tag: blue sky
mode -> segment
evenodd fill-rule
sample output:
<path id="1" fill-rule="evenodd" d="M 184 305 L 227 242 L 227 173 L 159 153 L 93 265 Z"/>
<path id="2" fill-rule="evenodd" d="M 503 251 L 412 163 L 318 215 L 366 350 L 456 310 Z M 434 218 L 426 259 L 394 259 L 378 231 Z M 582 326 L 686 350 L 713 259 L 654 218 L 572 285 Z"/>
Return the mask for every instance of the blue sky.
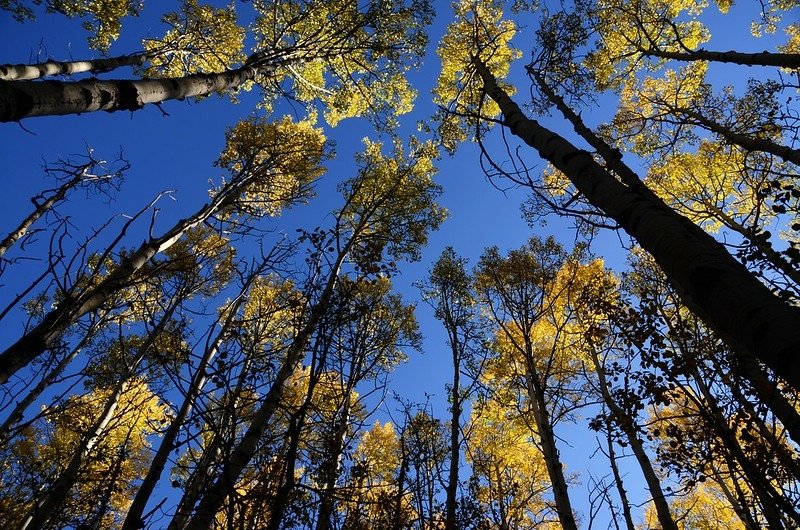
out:
<path id="1" fill-rule="evenodd" d="M 25 120 L 22 125 L 2 124 L 0 151 L 6 185 L 0 197 L 0 231 L 6 232 L 31 210 L 30 197 L 51 186 L 41 171 L 42 162 L 84 153 L 87 145 L 105 159 L 113 159 L 121 149 L 132 167 L 113 203 L 76 193 L 64 208 L 79 232 L 99 225 L 112 215 L 133 213 L 164 190 L 176 190 L 163 199 L 156 232 L 170 227 L 174 221 L 195 210 L 206 200 L 209 180 L 217 180 L 221 172 L 211 165 L 223 146 L 225 129 L 253 112 L 256 94 L 244 94 L 239 105 L 233 105 L 225 98 L 215 96 L 201 102 L 168 102 L 162 107 L 169 115 L 152 106 L 134 113 L 93 113 L 81 116 L 48 117 Z M 521 219 L 519 207 L 526 194 L 520 190 L 498 191 L 487 182 L 479 166 L 477 148 L 464 145 L 455 157 L 442 159 L 438 181 L 445 189 L 441 202 L 449 211 L 449 217 L 438 232 L 432 234 L 419 264 L 403 264 L 395 285 L 410 301 L 418 297 L 412 283 L 422 279 L 445 245 L 451 245 L 474 264 L 485 246 L 496 245 L 505 250 L 521 246 L 532 234 L 554 235 L 568 247 L 575 238 L 568 221 L 551 218 L 546 226 L 531 228 Z M 45 14 L 35 23 L 19 24 L 0 11 L 0 63 L 28 62 L 47 57 L 62 59 L 91 57 L 97 54 L 86 49 L 86 35 L 78 22 Z M 418 316 L 425 341 L 423 354 L 410 352 L 409 362 L 392 375 L 392 389 L 408 398 L 424 401 L 423 393 L 432 394 L 433 413 L 443 419 L 448 414 L 443 388 L 451 375 L 444 335 L 425 304 L 418 304 Z M 336 143 L 337 158 L 328 164 L 329 171 L 317 185 L 317 198 L 308 206 L 294 208 L 277 223 L 289 235 L 297 228 L 311 228 L 324 224 L 327 213 L 340 202 L 335 183 L 354 174 L 353 156 L 364 136 L 374 136 L 365 121 L 347 120 L 327 133 Z M 439 14 L 431 33 L 431 49 L 421 71 L 412 75 L 420 96 L 415 112 L 401 119 L 405 130 L 414 131 L 417 120 L 426 120 L 435 110 L 429 94 L 438 73 L 438 61 L 433 51 L 450 15 L 449 2 L 436 2 Z M 161 35 L 159 5 L 151 1 L 139 19 L 126 20 L 121 40 L 111 47 L 111 55 L 138 51 L 141 37 Z M 581 471 L 594 447 L 593 437 L 582 427 L 560 429 L 568 470 Z M 5 305 L 42 267 L 37 261 L 26 261 L 24 266 L 11 268 L 1 279 L 0 304 Z M 623 267 L 625 255 L 616 236 L 607 234 L 597 240 L 592 249 L 614 268 Z M 736 46 L 747 32 L 750 14 L 735 18 L 742 23 L 734 30 L 716 30 L 710 47 L 725 49 Z M 516 65 L 511 78 L 520 82 L 520 100 L 529 86 L 522 75 L 529 30 L 523 30 L 516 42 L 525 55 Z M 0 329 L 0 341 L 8 345 L 23 329 L 11 317 Z M 594 125 L 608 117 L 611 106 L 583 114 Z M 561 120 L 545 119 L 546 124 L 568 135 L 570 131 Z M 586 475 L 581 485 L 573 488 L 576 498 L 585 497 Z M 527 163 L 535 170 L 543 165 L 531 152 Z M 291 110 L 280 104 L 274 113 L 276 117 Z M 36 257 L 32 249 L 30 256 L 19 252 L 13 255 L 28 258 Z M 495 134 L 489 148 L 500 147 Z M 126 246 L 135 246 L 141 239 L 132 238 Z M 632 475 L 632 495 L 639 498 Z M 585 512 L 585 500 L 575 504 Z"/>

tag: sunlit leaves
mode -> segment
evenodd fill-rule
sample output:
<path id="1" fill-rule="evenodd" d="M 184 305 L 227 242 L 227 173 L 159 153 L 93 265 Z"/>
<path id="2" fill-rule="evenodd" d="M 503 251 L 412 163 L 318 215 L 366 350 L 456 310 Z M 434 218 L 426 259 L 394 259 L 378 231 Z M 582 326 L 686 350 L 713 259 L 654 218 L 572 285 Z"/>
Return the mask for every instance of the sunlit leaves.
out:
<path id="1" fill-rule="evenodd" d="M 365 150 L 357 156 L 360 167 L 358 176 L 342 183 L 339 187 L 347 202 L 339 214 L 357 234 L 357 246 L 353 251 L 353 259 L 360 268 L 367 272 L 379 272 L 375 269 L 384 252 L 393 258 L 418 259 L 421 248 L 427 240 L 429 231 L 438 227 L 445 217 L 445 210 L 435 202 L 441 192 L 441 187 L 433 181 L 436 170 L 434 162 L 439 153 L 432 144 L 412 141 L 408 155 L 399 143 L 394 144 L 394 152 L 390 157 L 384 154 L 382 144 L 365 140 Z"/>
<path id="2" fill-rule="evenodd" d="M 443 323 L 450 333 L 456 333 L 466 328 L 474 315 L 472 310 L 476 303 L 472 287 L 472 281 L 466 270 L 466 259 L 457 255 L 452 247 L 446 247 L 432 268 L 428 279 L 428 283 L 420 285 L 424 299 L 430 303 L 434 310 L 434 317 Z"/>
<path id="3" fill-rule="evenodd" d="M 364 475 L 372 481 L 385 484 L 391 483 L 399 465 L 399 439 L 392 423 L 381 423 L 377 420 L 371 430 L 367 431 L 362 435 L 361 440 L 353 456 L 354 460 L 362 467 Z"/>
<path id="4" fill-rule="evenodd" d="M 516 24 L 503 16 L 504 3 L 491 0 L 465 0 L 454 4 L 456 20 L 448 25 L 447 31 L 437 50 L 442 66 L 434 93 L 434 101 L 452 112 L 442 118 L 439 133 L 446 148 L 451 151 L 455 149 L 456 144 L 466 139 L 475 123 L 466 117 L 475 114 L 492 119 L 500 113 L 496 104 L 484 96 L 482 79 L 476 75 L 471 61 L 474 56 L 480 58 L 500 81 L 508 74 L 512 61 L 522 55 L 509 44 L 516 32 Z M 509 92 L 513 93 L 513 86 L 504 86 Z"/>
<path id="5" fill-rule="evenodd" d="M 728 219 L 745 225 L 749 224 L 746 219 L 760 211 L 760 216 L 755 219 L 761 224 L 769 221 L 772 216 L 771 209 L 763 207 L 763 197 L 759 192 L 768 182 L 768 173 L 760 175 L 753 168 L 756 157 L 747 155 L 743 151 L 702 140 L 696 152 L 682 152 L 669 156 L 652 166 L 646 182 L 649 186 L 683 214 L 711 231 L 718 231 Z"/>
<path id="6" fill-rule="evenodd" d="M 303 306 L 303 299 L 300 293 L 296 291 L 291 281 L 284 281 L 275 276 L 263 276 L 256 279 L 251 289 L 244 307 L 242 315 L 237 324 L 239 340 L 246 352 L 257 354 L 261 350 L 277 350 L 291 338 L 302 314 Z"/>
<path id="7" fill-rule="evenodd" d="M 796 22 L 787 26 L 786 30 L 785 30 L 788 37 L 788 40 L 785 45 L 777 47 L 783 53 L 800 53 L 800 23 Z"/>
<path id="8" fill-rule="evenodd" d="M 143 48 L 150 58 L 150 65 L 146 72 L 150 77 L 179 77 L 195 73 L 206 73 L 221 72 L 231 68 L 245 59 L 243 51 L 245 34 L 245 28 L 238 24 L 234 4 L 221 8 L 199 4 L 198 0 L 185 0 L 180 12 L 167 14 L 164 19 L 171 27 L 161 39 L 144 39 Z"/>
<path id="9" fill-rule="evenodd" d="M 618 135 L 630 140 L 632 151 L 644 156 L 652 154 L 655 150 L 681 146 L 686 142 L 693 142 L 696 137 L 692 128 L 678 120 L 666 120 L 661 124 L 663 131 L 657 127 L 648 128 L 649 120 L 662 116 L 667 106 L 674 108 L 692 108 L 708 96 L 709 87 L 703 82 L 708 64 L 699 62 L 689 64 L 677 71 L 668 69 L 661 78 L 647 77 L 639 83 L 636 79 L 626 83 L 621 92 L 619 107 L 613 122 L 613 126 Z"/>
<path id="10" fill-rule="evenodd" d="M 469 425 L 470 436 L 467 454 L 467 459 L 473 470 L 474 478 L 477 482 L 475 493 L 486 517 L 492 517 L 497 528 L 528 528 L 541 520 L 541 513 L 545 507 L 542 495 L 550 487 L 542 453 L 533 440 L 530 424 L 516 409 L 516 403 L 504 400 L 498 395 L 478 402 L 472 412 Z"/>
<path id="11" fill-rule="evenodd" d="M 83 24 L 84 28 L 91 33 L 89 40 L 90 46 L 104 52 L 118 38 L 121 30 L 123 16 L 137 16 L 142 7 L 142 0 L 50 0 L 45 3 L 50 11 L 59 12 L 69 17 L 89 18 Z"/>
<path id="12" fill-rule="evenodd" d="M 166 408 L 141 379 L 129 381 L 120 397 L 113 416 L 79 471 L 78 481 L 57 518 L 58 526 L 80 526 L 82 521 L 91 520 L 97 510 L 103 508 L 100 499 L 107 498 L 110 510 L 96 515 L 102 519 L 102 527 L 112 527 L 119 524 L 130 502 L 136 480 L 146 472 L 150 457 L 150 436 L 159 431 L 166 416 Z M 19 511 L 15 515 L 8 512 L 12 499 L 18 504 L 27 504 L 48 488 L 47 477 L 57 476 L 63 470 L 85 436 L 86 431 L 102 413 L 112 395 L 112 388 L 97 388 L 83 395 L 71 397 L 64 403 L 45 410 L 45 420 L 26 430 L 23 437 L 13 443 L 9 450 L 15 461 L 3 470 L 3 492 L 0 507 L 5 513 L 0 516 L 7 525 L 18 521 Z"/>
<path id="13" fill-rule="evenodd" d="M 639 0 L 632 2 L 621 0 L 600 0 L 595 7 L 596 29 L 599 34 L 599 46 L 587 58 L 587 64 L 595 74 L 597 83 L 602 87 L 615 86 L 629 76 L 634 76 L 639 68 L 646 65 L 657 66 L 664 60 L 643 57 L 643 53 L 653 50 L 666 51 L 676 51 L 693 50 L 710 38 L 708 30 L 695 18 L 677 18 L 683 13 L 693 16 L 701 12 L 707 5 L 703 2 L 680 0 Z"/>
<path id="14" fill-rule="evenodd" d="M 274 65 L 274 78 L 281 91 L 289 92 L 298 100 L 306 103 L 321 102 L 325 108 L 324 115 L 329 124 L 334 125 L 344 118 L 374 114 L 386 119 L 409 112 L 416 93 L 405 78 L 406 70 L 415 64 L 424 51 L 427 37 L 423 29 L 432 19 L 432 12 L 427 2 L 412 2 L 409 6 L 399 0 L 375 1 L 362 5 L 342 0 L 323 2 L 316 0 L 282 2 L 269 0 L 255 3 L 258 14 L 254 28 L 258 52 L 255 60 Z M 269 91 L 275 87 L 264 86 Z"/>
<path id="15" fill-rule="evenodd" d="M 277 216 L 284 207 L 306 199 L 310 196 L 312 183 L 324 172 L 321 163 L 328 155 L 329 146 L 323 133 L 309 121 L 294 122 L 289 116 L 277 121 L 268 121 L 260 119 L 243 120 L 226 133 L 226 146 L 216 164 L 228 170 L 233 181 L 242 180 L 248 182 L 235 204 L 241 211 L 255 215 Z"/>
<path id="16" fill-rule="evenodd" d="M 190 281 L 204 274 L 210 279 L 199 286 L 199 291 L 207 296 L 211 296 L 221 289 L 229 282 L 234 271 L 235 251 L 230 242 L 224 235 L 206 226 L 201 225 L 187 231 L 184 236 L 164 252 L 168 259 L 168 263 L 165 267 L 168 274 L 184 278 Z"/>
<path id="17" fill-rule="evenodd" d="M 373 281 L 354 281 L 348 278 L 343 278 L 339 286 L 340 305 L 336 309 L 345 316 L 338 339 L 340 350 L 347 353 L 352 362 L 362 366 L 362 370 L 376 377 L 379 371 L 389 371 L 407 359 L 406 349 L 420 349 L 422 340 L 418 328 L 413 306 L 405 303 L 399 295 L 392 293 L 392 283 L 388 277 L 380 277 Z"/>

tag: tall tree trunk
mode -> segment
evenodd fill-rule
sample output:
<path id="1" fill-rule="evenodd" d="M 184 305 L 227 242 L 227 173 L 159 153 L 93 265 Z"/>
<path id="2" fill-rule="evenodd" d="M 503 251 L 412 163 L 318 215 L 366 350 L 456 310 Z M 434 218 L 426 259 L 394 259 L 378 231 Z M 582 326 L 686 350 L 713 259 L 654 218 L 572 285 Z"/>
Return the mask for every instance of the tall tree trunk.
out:
<path id="1" fill-rule="evenodd" d="M 153 347 L 158 337 L 164 330 L 182 300 L 180 296 L 175 296 L 156 326 L 148 335 L 120 377 L 107 401 L 103 411 L 92 426 L 84 433 L 75 449 L 67 466 L 60 474 L 47 493 L 34 501 L 32 508 L 19 530 L 38 530 L 45 527 L 51 519 L 58 511 L 79 478 L 80 469 L 95 447 L 114 416 L 119 404 L 120 399 L 128 388 L 131 378 L 149 350 Z"/>
<path id="2" fill-rule="evenodd" d="M 727 372 L 725 368 L 712 360 L 715 365 L 715 369 L 736 400 L 757 425 L 760 435 L 764 441 L 770 445 L 769 452 L 777 456 L 784 465 L 791 469 L 797 480 L 800 480 L 800 461 L 796 461 L 795 457 L 787 444 L 777 435 L 779 431 L 769 427 L 759 415 L 755 407 L 745 396 L 736 380 L 731 378 L 731 374 Z M 768 407 L 770 411 L 781 423 L 786 434 L 793 439 L 793 433 L 775 413 L 771 404 L 774 395 L 779 395 L 784 403 L 791 407 L 789 403 L 773 385 L 772 395 L 763 400 L 758 392 L 756 394 L 760 402 Z M 794 441 L 800 446 L 800 440 Z"/>
<path id="3" fill-rule="evenodd" d="M 403 499 L 405 495 L 405 485 L 409 456 L 407 451 L 403 432 L 400 437 L 400 450 L 401 454 L 400 463 L 400 469 L 398 475 L 398 483 L 394 506 L 392 522 L 392 530 L 402 530 L 403 526 Z"/>
<path id="4" fill-rule="evenodd" d="M 496 462 L 494 462 L 496 481 L 498 487 L 497 492 L 498 510 L 500 518 L 500 530 L 509 530 L 511 525 L 511 521 L 509 521 L 508 508 L 506 505 L 506 493 L 503 489 L 503 483 L 502 474 Z"/>
<path id="5" fill-rule="evenodd" d="M 794 282 L 795 289 L 800 289 L 800 272 L 789 262 L 785 258 L 781 253 L 775 250 L 767 240 L 758 237 L 758 233 L 754 229 L 746 227 L 728 215 L 718 207 L 715 203 L 710 202 L 703 204 L 723 225 L 738 233 L 763 256 L 763 258 L 773 266 L 778 271 Z"/>
<path id="6" fill-rule="evenodd" d="M 776 383 L 770 380 L 756 360 L 750 354 L 741 354 L 736 357 L 739 369 L 744 377 L 750 381 L 753 389 L 761 403 L 767 405 L 776 417 L 783 425 L 791 439 L 800 447 L 800 412 L 777 387 Z"/>
<path id="7" fill-rule="evenodd" d="M 225 498 L 229 496 L 244 469 L 254 455 L 265 428 L 282 401 L 287 382 L 301 360 L 308 342 L 330 303 L 342 264 L 350 252 L 353 242 L 352 237 L 337 258 L 331 270 L 319 300 L 312 310 L 308 320 L 295 337 L 270 389 L 265 397 L 261 406 L 255 414 L 244 436 L 232 453 L 230 459 L 225 462 L 220 477 L 205 492 L 194 516 L 186 527 L 189 530 L 210 529 L 216 514 L 222 506 Z"/>
<path id="8" fill-rule="evenodd" d="M 451 395 L 450 456 L 448 475 L 446 487 L 445 518 L 445 530 L 457 530 L 456 510 L 457 506 L 457 493 L 459 481 L 461 401 L 460 388 L 460 351 L 455 326 L 451 326 L 449 330 L 453 365 L 453 378 Z"/>
<path id="9" fill-rule="evenodd" d="M 302 403 L 296 412 L 290 414 L 290 421 L 287 433 L 289 439 L 286 453 L 284 471 L 278 488 L 270 506 L 270 517 L 266 530 L 279 530 L 282 520 L 291 500 L 291 494 L 295 486 L 295 472 L 302 432 L 305 425 L 308 411 L 312 403 L 315 389 L 325 365 L 328 349 L 324 346 L 319 356 L 314 348 L 309 369 L 309 378 L 307 391 Z"/>
<path id="10" fill-rule="evenodd" d="M 107 484 L 99 500 L 99 504 L 89 520 L 84 522 L 80 528 L 85 528 L 88 530 L 101 530 L 103 527 L 103 519 L 110 509 L 112 496 L 121 471 L 122 465 L 126 458 L 124 452 L 124 448 L 130 440 L 131 431 L 129 429 L 126 440 L 115 459 L 113 469 L 111 473 L 107 478 Z"/>
<path id="11" fill-rule="evenodd" d="M 61 333 L 83 316 L 100 308 L 117 294 L 138 279 L 138 274 L 142 269 L 155 255 L 168 249 L 191 229 L 201 224 L 227 204 L 234 200 L 237 192 L 255 177 L 246 176 L 230 183 L 208 203 L 193 215 L 178 222 L 168 231 L 162 235 L 145 242 L 135 251 L 123 259 L 99 284 L 88 290 L 73 297 L 67 297 L 42 318 L 40 322 L 17 341 L 0 354 L 0 384 L 4 383 L 15 373 L 47 350 Z"/>
<path id="12" fill-rule="evenodd" d="M 472 61 L 484 84 L 484 90 L 500 107 L 506 124 L 513 134 L 538 151 L 541 157 L 565 174 L 582 194 L 594 205 L 614 219 L 652 255 L 687 305 L 736 349 L 742 348 L 766 364 L 796 389 L 800 389 L 800 371 L 795 369 L 800 350 L 800 309 L 787 305 L 776 297 L 727 252 L 723 246 L 707 233 L 654 197 L 641 186 L 626 186 L 593 160 L 591 154 L 576 147 L 559 135 L 541 126 L 537 121 L 527 118 L 521 110 L 499 86 L 487 67 L 476 57 Z"/>
<path id="13" fill-rule="evenodd" d="M 800 150 L 791 148 L 773 141 L 766 138 L 760 138 L 738 133 L 692 109 L 681 107 L 676 107 L 669 110 L 682 115 L 689 119 L 695 124 L 718 135 L 726 141 L 731 144 L 737 145 L 747 151 L 758 151 L 772 154 L 796 165 L 800 165 Z"/>
<path id="14" fill-rule="evenodd" d="M 344 448 L 344 440 L 347 432 L 348 422 L 348 417 L 350 413 L 349 400 L 347 400 L 337 422 L 337 429 L 333 432 L 333 437 L 327 458 L 325 473 L 325 480 L 320 496 L 321 496 L 316 525 L 316 530 L 330 530 L 331 526 L 331 521 L 335 508 L 334 496 L 336 487 L 336 483 L 339 477 L 339 467 L 341 455 Z"/>
<path id="15" fill-rule="evenodd" d="M 531 346 L 526 337 L 525 352 L 527 373 L 526 378 L 526 388 L 540 440 L 541 447 L 551 485 L 557 513 L 561 527 L 565 530 L 578 530 L 571 504 L 567 484 L 564 476 L 563 469 L 555 439 L 550 413 L 548 409 L 543 383 L 536 368 Z"/>
<path id="16" fill-rule="evenodd" d="M 351 370 L 351 377 L 345 390 L 343 403 L 341 411 L 335 421 L 336 425 L 325 464 L 325 476 L 316 525 L 316 530 L 331 530 L 331 521 L 335 508 L 334 495 L 339 475 L 341 457 L 344 450 L 345 440 L 348 430 L 351 407 L 350 396 L 353 390 L 354 383 L 352 377 L 355 370 Z"/>
<path id="17" fill-rule="evenodd" d="M 714 466 L 715 462 L 711 462 L 710 467 L 714 476 L 714 481 L 719 487 L 728 502 L 743 524 L 746 530 L 759 530 L 759 526 L 755 521 L 752 514 L 744 501 L 744 497 L 738 483 L 734 476 L 733 481 L 736 491 L 736 495 L 732 492 L 719 472 Z"/>
<path id="18" fill-rule="evenodd" d="M 610 421 L 607 421 L 606 431 L 607 447 L 609 461 L 617 491 L 620 497 L 620 501 L 627 530 L 636 530 L 633 521 L 630 507 L 630 503 L 624 485 L 616 460 L 616 456 L 611 431 Z"/>
<path id="19" fill-rule="evenodd" d="M 265 530 L 279 530 L 286 510 L 291 500 L 291 494 L 295 486 L 295 471 L 301 434 L 305 421 L 305 416 L 311 400 L 307 400 L 298 412 L 291 417 L 288 430 L 289 440 L 285 461 L 283 476 L 275 495 L 270 504 L 270 516 Z"/>
<path id="20" fill-rule="evenodd" d="M 206 347 L 182 404 L 175 417 L 164 434 L 147 472 L 132 502 L 122 526 L 122 530 L 137 530 L 145 526 L 145 522 L 142 517 L 146 506 L 163 472 L 170 454 L 175 447 L 177 438 L 208 378 L 208 369 L 230 329 L 238 311 L 245 299 L 244 295 L 256 276 L 252 275 L 243 287 L 239 295 L 228 308 L 226 317 L 213 341 Z"/>
<path id="21" fill-rule="evenodd" d="M 528 68 L 529 72 L 536 82 L 540 89 L 570 123 L 578 134 L 593 147 L 604 160 L 608 168 L 615 172 L 627 186 L 637 186 L 641 183 L 637 174 L 626 164 L 622 162 L 619 151 L 613 148 L 586 126 L 580 116 L 573 111 L 556 92 L 551 89 L 541 73 L 533 68 Z M 753 230 L 742 225 L 728 215 L 713 203 L 704 204 L 724 225 L 740 234 L 752 245 L 777 269 L 800 286 L 800 272 L 789 263 L 780 253 L 775 251 L 769 244 L 757 237 Z"/>
<path id="22" fill-rule="evenodd" d="M 29 117 L 76 114 L 103 110 L 109 112 L 138 110 L 149 104 L 156 104 L 175 99 L 181 100 L 191 97 L 205 96 L 241 86 L 248 81 L 254 80 L 261 75 L 268 75 L 271 69 L 252 64 L 246 64 L 240 68 L 219 73 L 193 74 L 179 78 L 124 80 L 106 80 L 90 79 L 72 82 L 50 81 L 0 81 L 0 122 L 18 121 Z"/>
<path id="23" fill-rule="evenodd" d="M 203 492 L 213 477 L 212 473 L 213 467 L 221 458 L 225 449 L 223 445 L 236 438 L 236 410 L 240 404 L 239 398 L 245 388 L 249 375 L 251 357 L 248 357 L 239 373 L 236 385 L 222 412 L 221 424 L 217 426 L 210 443 L 203 450 L 200 460 L 191 474 L 177 507 L 176 512 L 169 524 L 167 530 L 183 530 L 188 523 L 195 505 L 201 497 Z"/>
<path id="24" fill-rule="evenodd" d="M 63 357 L 49 373 L 45 374 L 41 381 L 21 400 L 17 404 L 0 427 L 0 446 L 2 446 L 11 438 L 10 431 L 24 416 L 25 412 L 38 398 L 64 371 L 67 367 L 78 355 L 83 348 L 93 336 L 103 319 L 102 318 L 95 322 L 91 327 L 84 335 L 82 339 L 72 348 L 68 354 Z"/>
<path id="25" fill-rule="evenodd" d="M 34 500 L 33 505 L 23 522 L 18 528 L 22 530 L 39 530 L 45 528 L 52 519 L 60 513 L 60 508 L 79 477 L 80 468 L 99 441 L 106 428 L 113 418 L 119 403 L 120 398 L 127 388 L 129 381 L 123 381 L 117 385 L 106 403 L 104 410 L 91 427 L 82 437 L 65 469 L 63 470 L 47 492 Z"/>
<path id="26" fill-rule="evenodd" d="M 598 377 L 598 384 L 603 400 L 611 413 L 614 422 L 624 433 L 642 472 L 653 502 L 659 522 L 663 530 L 678 530 L 678 527 L 672 516 L 669 506 L 656 473 L 633 424 L 632 418 L 617 404 L 610 392 L 605 370 L 600 360 L 597 350 L 592 341 L 588 340 L 589 346 L 588 350 L 592 359 L 595 372 Z"/>
<path id="27" fill-rule="evenodd" d="M 143 66 L 150 57 L 144 52 L 132 54 L 108 58 L 74 61 L 50 61 L 34 64 L 12 64 L 0 65 L 0 81 L 18 81 L 40 79 L 38 78 L 60 75 L 72 75 L 80 73 L 87 73 L 96 74 L 105 73 L 121 67 L 130 66 Z"/>
<path id="28" fill-rule="evenodd" d="M 780 511 L 796 523 L 800 527 L 800 513 L 796 507 L 784 497 L 758 469 L 751 458 L 745 454 L 730 427 L 727 418 L 716 404 L 717 402 L 702 376 L 696 368 L 692 368 L 691 374 L 698 388 L 708 415 L 708 424 L 722 442 L 724 447 L 730 456 L 738 465 L 761 504 L 763 514 L 767 520 L 770 528 L 783 529 Z"/>
<path id="29" fill-rule="evenodd" d="M 644 55 L 648 56 L 681 61 L 704 61 L 730 63 L 746 66 L 771 66 L 790 69 L 800 68 L 800 54 L 794 53 L 780 53 L 762 52 L 748 53 L 732 51 L 714 51 L 701 49 L 685 52 L 668 51 L 655 48 L 640 48 L 639 51 Z"/>

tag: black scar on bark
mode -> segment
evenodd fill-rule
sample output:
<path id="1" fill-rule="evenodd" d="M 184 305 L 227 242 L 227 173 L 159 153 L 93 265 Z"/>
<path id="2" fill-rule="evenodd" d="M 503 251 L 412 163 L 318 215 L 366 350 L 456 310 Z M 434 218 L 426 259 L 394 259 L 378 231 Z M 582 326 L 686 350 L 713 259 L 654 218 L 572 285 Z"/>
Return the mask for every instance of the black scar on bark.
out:
<path id="1" fill-rule="evenodd" d="M 14 87 L 13 83 L 4 80 L 0 80 L 0 121 L 18 121 L 28 115 L 34 106 L 34 100 L 31 95 Z"/>
<path id="2" fill-rule="evenodd" d="M 139 101 L 139 93 L 133 81 L 118 81 L 118 96 L 119 104 L 114 108 L 108 109 L 109 113 L 117 110 L 140 110 L 143 106 Z"/>
<path id="3" fill-rule="evenodd" d="M 103 108 L 110 102 L 112 98 L 112 94 L 109 90 L 101 89 L 100 92 L 100 107 Z"/>

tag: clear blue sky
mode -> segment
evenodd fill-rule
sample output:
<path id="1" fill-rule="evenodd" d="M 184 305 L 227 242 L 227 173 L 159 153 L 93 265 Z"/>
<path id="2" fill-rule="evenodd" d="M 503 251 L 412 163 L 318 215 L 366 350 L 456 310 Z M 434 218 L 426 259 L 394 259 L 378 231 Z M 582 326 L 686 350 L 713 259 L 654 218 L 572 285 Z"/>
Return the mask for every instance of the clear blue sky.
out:
<path id="1" fill-rule="evenodd" d="M 253 112 L 256 94 L 242 95 L 240 104 L 232 106 L 226 98 L 212 97 L 199 103 L 170 101 L 163 106 L 166 117 L 154 105 L 134 113 L 93 113 L 81 116 L 47 117 L 26 120 L 22 125 L 0 124 L 0 158 L 6 185 L 0 195 L 0 229 L 4 234 L 31 210 L 30 197 L 51 186 L 40 169 L 42 162 L 84 153 L 90 145 L 98 155 L 112 160 L 121 149 L 132 166 L 115 202 L 106 202 L 79 193 L 73 196 L 64 211 L 73 218 L 76 234 L 98 226 L 112 215 L 133 213 L 163 190 L 177 190 L 164 200 L 155 232 L 171 227 L 173 222 L 198 208 L 206 199 L 209 179 L 217 180 L 221 171 L 211 165 L 223 146 L 225 129 Z M 445 245 L 451 245 L 474 264 L 485 246 L 496 245 L 505 250 L 521 246 L 534 232 L 542 236 L 554 235 L 568 247 L 574 239 L 567 220 L 551 219 L 546 227 L 530 228 L 520 217 L 519 206 L 526 194 L 519 190 L 498 191 L 487 182 L 479 167 L 477 148 L 465 145 L 454 158 L 443 158 L 438 179 L 446 191 L 440 202 L 449 210 L 449 218 L 438 232 L 433 234 L 419 264 L 401 264 L 402 275 L 395 279 L 396 287 L 411 301 L 418 296 L 411 283 L 422 279 Z M 48 57 L 64 60 L 97 56 L 86 48 L 86 35 L 79 22 L 45 14 L 35 23 L 19 24 L 0 11 L 0 63 L 31 62 Z M 444 335 L 425 304 L 418 304 L 418 316 L 425 341 L 423 355 L 411 351 L 409 361 L 392 375 L 392 389 L 408 398 L 422 401 L 425 392 L 434 396 L 431 402 L 435 415 L 443 419 L 448 415 L 443 389 L 451 374 Z M 289 235 L 298 227 L 311 228 L 324 224 L 327 213 L 339 203 L 335 182 L 354 173 L 352 155 L 360 146 L 360 138 L 372 134 L 364 121 L 347 120 L 327 134 L 336 141 L 337 158 L 329 163 L 330 172 L 317 184 L 318 197 L 310 205 L 296 208 L 278 222 Z M 439 13 L 431 33 L 431 48 L 422 71 L 412 76 L 420 95 L 415 113 L 402 118 L 403 126 L 413 132 L 417 120 L 426 120 L 435 110 L 428 95 L 438 73 L 438 60 L 433 52 L 450 14 L 449 2 L 439 1 L 437 6 Z M 110 50 L 111 56 L 138 51 L 141 37 L 162 35 L 160 3 L 147 2 L 141 18 L 125 21 L 122 37 Z M 581 471 L 595 446 L 591 436 L 582 425 L 579 429 L 565 428 L 558 432 L 575 447 L 561 445 L 569 471 Z M 31 261 L 23 267 L 13 267 L 1 278 L 0 303 L 3 307 L 42 267 L 41 262 Z M 622 267 L 625 256 L 615 236 L 605 236 L 592 248 L 613 267 Z M 748 28 L 749 15 L 744 15 L 737 30 L 713 32 L 716 48 L 734 47 Z M 520 99 L 528 90 L 521 71 L 528 51 L 529 31 L 524 29 L 516 41 L 525 57 L 517 63 L 512 79 L 520 80 Z M 10 317 L 0 330 L 0 342 L 7 345 L 21 333 L 20 321 Z M 576 499 L 584 498 L 587 487 L 585 472 L 572 492 Z M 569 130 L 560 120 L 546 119 L 547 124 L 569 135 Z M 595 125 L 608 115 L 589 112 L 583 116 Z M 535 169 L 543 166 L 531 152 L 527 163 Z M 281 104 L 273 115 L 278 116 L 289 110 Z M 13 254 L 27 258 L 41 257 L 31 248 L 31 255 Z M 632 498 L 642 499 L 633 482 Z M 126 247 L 136 246 L 141 239 L 130 239 Z M 575 505 L 585 513 L 585 499 Z M 131 74 L 124 70 L 114 76 Z"/>

